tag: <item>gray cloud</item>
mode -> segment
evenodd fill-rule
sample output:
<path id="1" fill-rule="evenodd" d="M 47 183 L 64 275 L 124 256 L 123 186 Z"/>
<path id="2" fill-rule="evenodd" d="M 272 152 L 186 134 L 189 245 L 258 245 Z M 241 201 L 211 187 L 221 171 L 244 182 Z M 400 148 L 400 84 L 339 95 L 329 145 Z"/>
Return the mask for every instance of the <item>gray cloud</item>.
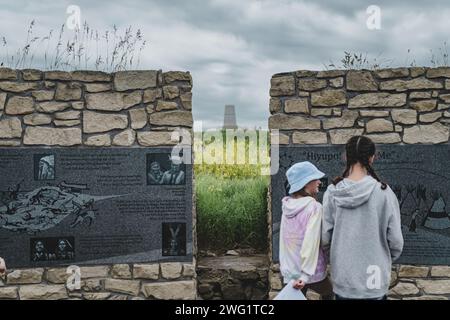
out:
<path id="1" fill-rule="evenodd" d="M 333 60 L 337 64 L 345 51 L 366 53 L 372 58 L 377 57 L 390 66 L 410 64 L 414 59 L 417 65 L 430 65 L 430 49 L 439 54 L 438 49 L 448 37 L 450 7 L 446 0 L 438 0 L 430 2 L 416 1 L 330 1 L 323 0 L 311 1 L 275 0 L 260 1 L 200 0 L 143 1 L 134 0 L 125 2 L 97 1 L 55 1 L 43 0 L 38 2 L 32 1 L 5 2 L 0 11 L 0 35 L 5 35 L 13 46 L 23 43 L 29 21 L 36 18 L 37 24 L 36 32 L 45 33 L 51 28 L 56 29 L 66 20 L 65 9 L 70 4 L 80 5 L 82 12 L 82 19 L 98 30 L 105 30 L 114 24 L 122 28 L 131 25 L 142 30 L 149 43 L 142 55 L 140 68 L 161 68 L 165 70 L 190 70 L 194 79 L 194 116 L 196 120 L 203 120 L 206 126 L 221 126 L 224 104 L 236 104 L 238 124 L 248 127 L 266 126 L 268 115 L 268 95 L 270 76 L 275 73 L 300 69 L 322 69 Z M 366 25 L 366 8 L 373 3 L 381 8 L 382 30 L 367 30 Z"/>

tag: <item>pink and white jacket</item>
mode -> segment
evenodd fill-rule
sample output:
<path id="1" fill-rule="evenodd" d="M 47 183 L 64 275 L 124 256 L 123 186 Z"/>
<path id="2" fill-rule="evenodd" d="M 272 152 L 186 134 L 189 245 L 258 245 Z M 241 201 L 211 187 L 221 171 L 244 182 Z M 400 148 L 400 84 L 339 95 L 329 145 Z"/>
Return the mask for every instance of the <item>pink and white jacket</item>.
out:
<path id="1" fill-rule="evenodd" d="M 282 216 L 280 228 L 280 243 L 279 247 L 280 269 L 285 284 L 294 279 L 301 279 L 307 283 L 313 283 L 321 281 L 326 278 L 327 258 L 320 244 L 321 239 L 322 205 L 313 198 L 309 197 L 295 198 L 289 196 L 282 198 Z"/>

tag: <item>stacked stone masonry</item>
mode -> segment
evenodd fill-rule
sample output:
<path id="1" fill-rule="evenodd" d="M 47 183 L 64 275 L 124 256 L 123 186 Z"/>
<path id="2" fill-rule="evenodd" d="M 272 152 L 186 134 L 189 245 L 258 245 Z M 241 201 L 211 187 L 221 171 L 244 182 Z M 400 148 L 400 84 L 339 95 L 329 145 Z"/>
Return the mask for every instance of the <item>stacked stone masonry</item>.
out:
<path id="1" fill-rule="evenodd" d="M 190 263 L 173 263 L 139 264 L 124 264 L 93 266 L 80 266 L 80 273 L 81 277 L 80 288 L 73 287 L 72 282 L 69 278 L 71 274 L 65 267 L 9 270 L 7 276 L 0 281 L 0 299 L 43 300 L 75 299 L 100 300 L 110 299 L 121 300 L 162 299 L 196 299 L 195 266 Z"/>
<path id="2" fill-rule="evenodd" d="M 450 67 L 433 68 L 413 67 L 375 70 L 345 70 L 313 71 L 302 70 L 274 75 L 271 80 L 269 109 L 270 109 L 269 129 L 279 129 L 278 144 L 283 145 L 311 145 L 344 144 L 352 135 L 366 135 L 379 144 L 448 144 L 450 135 Z M 421 300 L 450 298 L 450 266 L 424 266 L 394 265 L 392 273 L 392 281 L 388 299 L 414 299 Z M 271 291 L 268 298 L 273 298 L 282 287 L 279 269 L 279 265 L 272 262 L 269 277 Z M 317 299 L 318 295 L 311 291 L 308 298 Z M 269 198 L 269 227 L 271 227 L 270 196 Z"/>
<path id="3" fill-rule="evenodd" d="M 168 146 L 178 143 L 170 138 L 172 131 L 177 128 L 191 129 L 193 124 L 192 115 L 192 78 L 188 72 L 136 71 L 123 71 L 112 74 L 94 71 L 76 71 L 72 72 L 54 71 L 43 72 L 36 70 L 14 70 L 0 67 L 0 146 L 84 146 L 95 147 L 118 146 Z"/>
<path id="4" fill-rule="evenodd" d="M 377 143 L 392 144 L 431 144 L 448 143 L 450 134 L 450 68 L 416 68 L 379 69 L 375 71 L 361 70 L 339 70 L 315 72 L 311 71 L 300 71 L 273 75 L 271 80 L 270 99 L 270 111 L 269 128 L 280 130 L 279 144 L 344 144 L 352 135 L 361 134 L 369 136 Z"/>
<path id="5" fill-rule="evenodd" d="M 189 72 L 169 71 L 122 71 L 111 74 L 94 71 L 81 71 L 67 72 L 63 71 L 15 70 L 0 67 L 0 147 L 44 146 L 48 147 L 138 147 L 171 146 L 179 142 L 172 138 L 172 132 L 180 127 L 192 133 L 192 79 Z M 7 275 L 0 280 L 0 299 L 196 299 L 196 286 L 195 260 L 191 263 L 160 263 L 81 266 L 81 288 L 72 290 L 66 282 L 69 275 L 65 267 L 57 268 L 9 269 Z M 195 227 L 195 204 L 193 210 L 193 224 Z"/>

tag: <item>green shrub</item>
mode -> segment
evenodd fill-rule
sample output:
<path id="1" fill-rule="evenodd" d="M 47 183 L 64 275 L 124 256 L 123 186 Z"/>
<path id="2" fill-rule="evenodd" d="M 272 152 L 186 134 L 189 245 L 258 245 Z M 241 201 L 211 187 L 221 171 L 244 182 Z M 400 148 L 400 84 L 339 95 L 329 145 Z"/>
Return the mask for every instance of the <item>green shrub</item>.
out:
<path id="1" fill-rule="evenodd" d="M 197 213 L 198 217 L 197 226 L 199 248 L 203 250 L 209 249 L 213 250 L 222 249 L 227 249 L 242 246 L 250 246 L 260 251 L 267 251 L 267 237 L 268 233 L 267 220 L 267 192 L 269 177 L 261 176 L 249 178 L 225 178 L 215 175 L 201 174 L 196 177 Z"/>

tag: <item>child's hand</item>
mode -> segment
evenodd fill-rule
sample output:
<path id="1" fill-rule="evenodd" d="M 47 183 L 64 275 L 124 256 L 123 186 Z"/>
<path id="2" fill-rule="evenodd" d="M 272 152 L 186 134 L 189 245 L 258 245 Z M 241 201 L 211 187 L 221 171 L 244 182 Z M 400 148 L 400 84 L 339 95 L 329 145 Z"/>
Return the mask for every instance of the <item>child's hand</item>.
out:
<path id="1" fill-rule="evenodd" d="M 6 271 L 6 266 L 5 262 L 3 258 L 0 258 L 0 275 L 3 275 Z"/>
<path id="2" fill-rule="evenodd" d="M 300 280 L 296 280 L 293 284 L 293 287 L 296 289 L 300 290 L 304 288 L 305 284 L 305 282 L 304 281 L 299 279 Z"/>

